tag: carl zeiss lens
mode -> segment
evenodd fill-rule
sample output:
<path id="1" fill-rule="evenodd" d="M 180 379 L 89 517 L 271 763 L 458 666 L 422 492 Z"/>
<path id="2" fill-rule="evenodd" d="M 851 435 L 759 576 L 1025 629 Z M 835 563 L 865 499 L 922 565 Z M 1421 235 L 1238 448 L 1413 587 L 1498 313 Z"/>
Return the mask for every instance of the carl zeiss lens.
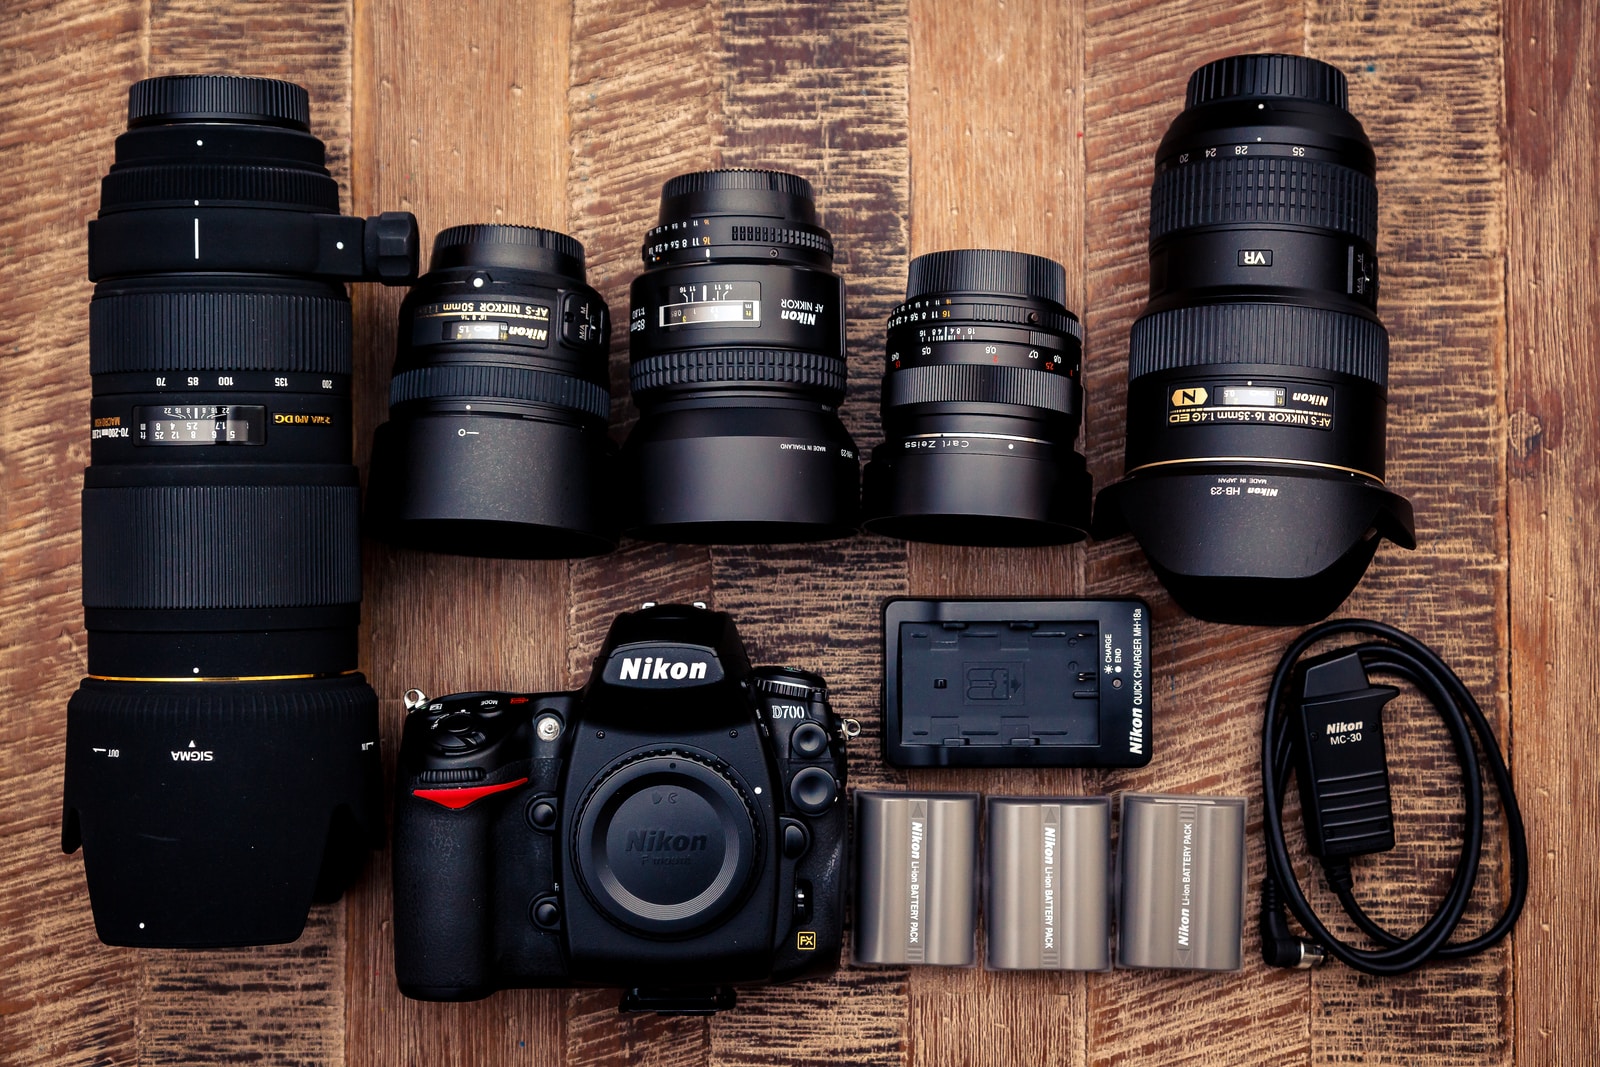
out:
<path id="1" fill-rule="evenodd" d="M 867 531 L 910 540 L 969 545 L 1017 546 L 1067 543 L 1083 539 L 1089 524 L 1091 482 L 1083 456 L 1072 449 L 1082 420 L 1081 326 L 1065 304 L 1065 271 L 1061 265 L 1043 257 L 1002 250 L 953 250 L 922 255 L 910 263 L 906 301 L 889 318 L 882 409 L 887 441 L 875 448 L 865 473 L 863 526 Z"/>
<path id="2" fill-rule="evenodd" d="M 810 541 L 849 535 L 856 525 L 859 476 L 856 447 L 836 414 L 846 388 L 843 282 L 832 270 L 833 240 L 819 224 L 810 183 L 792 174 L 750 170 L 720 170 L 681 175 L 664 185 L 658 226 L 647 234 L 643 255 L 646 271 L 632 285 L 630 321 L 631 389 L 641 416 L 622 450 L 627 492 L 633 511 L 627 531 L 644 539 L 693 543 L 745 543 Z"/>
<path id="3" fill-rule="evenodd" d="M 63 847 L 82 848 L 97 932 L 106 943 L 145 946 L 208 946 L 284 942 L 299 937 L 312 899 L 336 899 L 383 837 L 376 696 L 356 669 L 360 590 L 359 487 L 350 444 L 351 308 L 343 280 L 408 281 L 416 272 L 416 225 L 409 213 L 362 219 L 338 215 L 338 187 L 324 166 L 324 145 L 310 133 L 306 90 L 279 80 L 180 75 L 140 81 L 130 91 L 129 114 L 89 237 L 92 436 L 83 494 L 83 581 L 89 674 L 68 705 Z"/>
<path id="4" fill-rule="evenodd" d="M 1384 484 L 1388 336 L 1377 314 L 1377 202 L 1374 151 L 1362 127 L 1347 109 L 1347 80 L 1337 69 L 1310 58 L 1285 55 L 1243 55 L 1212 62 L 1190 76 L 1185 110 L 1172 123 L 1158 150 L 1150 216 L 1150 302 L 1131 332 L 1125 479 L 1101 492 L 1095 517 L 1096 537 L 1132 531 L 1157 574 L 1183 609 L 1200 618 L 1226 622 L 1300 624 L 1326 616 L 1354 589 L 1384 536 L 1407 548 L 1415 546 L 1411 505 Z"/>
<path id="5" fill-rule="evenodd" d="M 401 306 L 398 351 L 391 386 L 391 419 L 375 433 L 367 516 L 376 535 L 397 544 L 457 554 L 509 558 L 564 558 L 600 554 L 616 546 L 611 469 L 616 451 L 607 435 L 610 405 L 608 371 L 609 315 L 602 297 L 585 283 L 584 249 L 577 240 L 555 231 L 515 225 L 462 225 L 442 231 L 435 240 L 429 269 Z"/>

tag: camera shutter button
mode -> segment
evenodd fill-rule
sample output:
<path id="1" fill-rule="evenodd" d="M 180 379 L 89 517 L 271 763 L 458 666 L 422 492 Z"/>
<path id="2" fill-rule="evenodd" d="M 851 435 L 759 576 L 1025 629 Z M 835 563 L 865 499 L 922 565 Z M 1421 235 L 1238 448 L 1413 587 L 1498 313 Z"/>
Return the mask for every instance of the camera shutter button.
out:
<path id="1" fill-rule="evenodd" d="M 806 722 L 796 727 L 790 738 L 791 753 L 794 757 L 809 759 L 815 758 L 825 753 L 829 745 L 829 739 L 826 731 L 816 722 Z"/>
<path id="2" fill-rule="evenodd" d="M 796 807 L 807 814 L 819 815 L 827 811 L 837 799 L 837 785 L 831 773 L 820 767 L 808 767 L 800 770 L 790 781 L 789 794 Z"/>

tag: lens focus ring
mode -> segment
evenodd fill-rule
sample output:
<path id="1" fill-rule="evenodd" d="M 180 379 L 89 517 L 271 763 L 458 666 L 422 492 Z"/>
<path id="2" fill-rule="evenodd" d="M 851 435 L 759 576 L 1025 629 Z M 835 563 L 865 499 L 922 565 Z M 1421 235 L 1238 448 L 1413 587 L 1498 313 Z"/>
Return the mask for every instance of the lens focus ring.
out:
<path id="1" fill-rule="evenodd" d="M 297 485 L 237 486 L 152 486 L 84 489 L 83 584 L 85 607 L 145 609 L 288 607 L 352 603 L 360 600 L 359 489 L 355 486 Z M 235 531 L 232 536 L 219 536 L 221 530 Z"/>
<path id="2" fill-rule="evenodd" d="M 1237 226 L 1289 224 L 1326 229 L 1355 235 L 1369 245 L 1377 244 L 1377 193 L 1375 181 L 1355 170 L 1330 162 L 1295 158 L 1245 157 L 1192 163 L 1171 168 L 1157 175 L 1151 194 L 1150 239 L 1153 244 L 1177 230 L 1201 226 Z"/>
<path id="3" fill-rule="evenodd" d="M 191 370 L 272 371 L 347 376 L 351 369 L 351 306 L 346 298 L 275 292 L 211 291 L 185 292 L 141 291 L 99 296 L 90 305 L 90 374 Z"/>
<path id="4" fill-rule="evenodd" d="M 1388 339 L 1382 324 L 1361 316 L 1300 305 L 1256 303 L 1195 305 L 1148 314 L 1136 321 L 1130 333 L 1129 382 L 1144 375 L 1167 370 L 1242 363 L 1284 365 L 1349 374 L 1386 387 Z"/>
<path id="5" fill-rule="evenodd" d="M 846 366 L 844 360 L 823 353 L 776 349 L 708 349 L 664 353 L 635 360 L 631 368 L 631 388 L 634 394 L 674 386 L 730 382 L 765 382 L 806 386 L 842 396 L 846 387 Z"/>
<path id="6" fill-rule="evenodd" d="M 942 364 L 906 368 L 890 374 L 885 380 L 884 403 L 887 408 L 930 403 L 981 403 L 1026 406 L 1070 415 L 1078 412 L 1077 389 L 1073 380 L 1067 377 L 1026 368 L 977 364 Z"/>
<path id="7" fill-rule="evenodd" d="M 514 367 L 453 364 L 419 367 L 397 374 L 391 382 L 390 403 L 394 405 L 415 401 L 458 397 L 517 401 L 552 405 L 585 413 L 602 420 L 609 419 L 610 404 L 608 389 L 594 383 L 568 375 L 548 371 Z"/>

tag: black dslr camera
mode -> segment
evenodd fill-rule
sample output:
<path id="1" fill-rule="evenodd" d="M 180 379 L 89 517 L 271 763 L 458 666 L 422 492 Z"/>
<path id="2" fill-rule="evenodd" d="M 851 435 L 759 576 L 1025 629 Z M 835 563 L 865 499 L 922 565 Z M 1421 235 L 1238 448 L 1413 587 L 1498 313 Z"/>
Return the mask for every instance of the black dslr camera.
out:
<path id="1" fill-rule="evenodd" d="M 468 1000 L 508 987 L 589 985 L 625 987 L 622 1010 L 705 1014 L 734 1005 L 733 985 L 787 981 L 833 971 L 839 966 L 845 877 L 845 740 L 858 728 L 833 714 L 820 676 L 788 668 L 752 668 L 729 615 L 695 606 L 664 605 L 622 615 L 614 622 L 587 684 L 581 691 L 537 694 L 469 693 L 431 700 L 412 690 L 401 750 L 394 826 L 395 966 L 401 991 L 418 1000 Z"/>

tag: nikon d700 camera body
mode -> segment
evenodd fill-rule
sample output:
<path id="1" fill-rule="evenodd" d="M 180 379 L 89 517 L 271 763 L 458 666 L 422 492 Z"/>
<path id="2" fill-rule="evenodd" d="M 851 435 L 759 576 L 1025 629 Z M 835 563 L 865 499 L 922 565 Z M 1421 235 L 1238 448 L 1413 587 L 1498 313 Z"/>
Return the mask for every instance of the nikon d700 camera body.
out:
<path id="1" fill-rule="evenodd" d="M 430 700 L 412 691 L 400 756 L 394 856 L 396 970 L 401 991 L 420 1000 L 467 1000 L 507 987 L 589 985 L 625 987 L 624 1010 L 708 1012 L 733 1005 L 732 985 L 790 980 L 835 970 L 840 958 L 846 833 L 844 723 L 832 712 L 820 677 L 788 668 L 752 668 L 729 615 L 697 607 L 659 605 L 617 618 L 582 691 L 540 694 L 470 693 Z"/>

